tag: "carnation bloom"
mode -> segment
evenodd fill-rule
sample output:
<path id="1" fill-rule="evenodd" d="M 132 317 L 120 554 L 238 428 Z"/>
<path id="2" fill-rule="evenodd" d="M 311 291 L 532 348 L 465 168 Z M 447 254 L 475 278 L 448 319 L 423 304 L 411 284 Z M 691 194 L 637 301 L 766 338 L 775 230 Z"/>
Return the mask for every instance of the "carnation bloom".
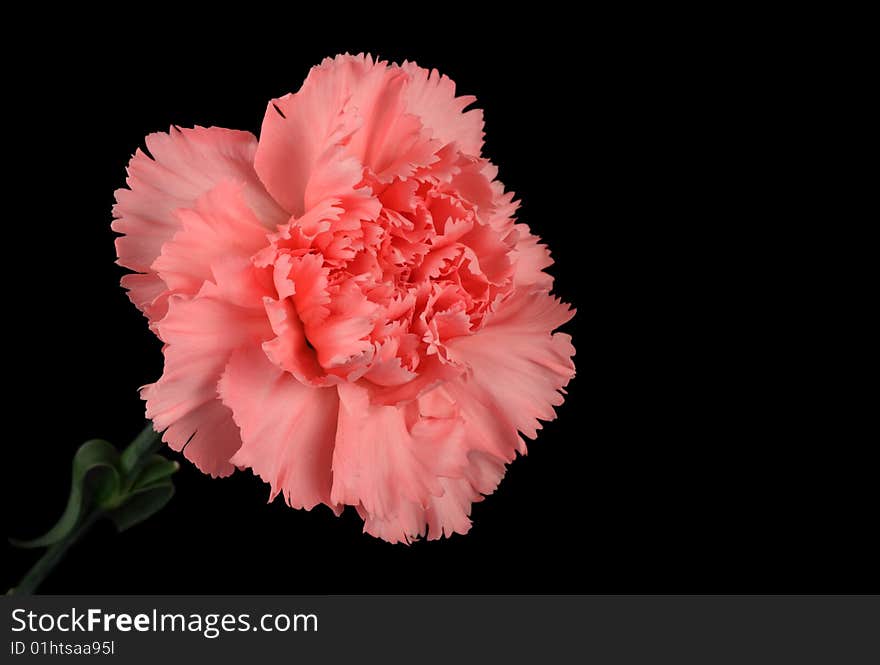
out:
<path id="1" fill-rule="evenodd" d="M 393 65 L 364 56 L 344 55 L 313 68 L 299 92 L 269 102 L 258 141 L 251 133 L 219 128 L 173 129 L 145 137 L 149 155 L 137 150 L 128 167 L 127 189 L 117 190 L 113 221 L 119 264 L 134 271 L 121 282 L 165 346 L 162 378 L 142 390 L 148 416 L 165 442 L 212 476 L 226 476 L 236 468 L 250 468 L 272 486 L 270 500 L 280 493 L 291 507 L 310 509 L 323 502 L 338 514 L 347 504 L 355 507 L 372 535 L 394 542 L 468 532 L 471 504 L 494 490 L 511 460 L 526 449 L 520 433 L 531 439 L 563 400 L 563 388 L 574 374 L 570 336 L 552 331 L 572 317 L 573 311 L 551 295 L 550 252 L 514 215 L 517 205 L 496 179 L 497 169 L 482 156 L 483 122 L 480 110 L 465 110 L 475 98 L 456 96 L 452 80 L 409 63 Z"/>

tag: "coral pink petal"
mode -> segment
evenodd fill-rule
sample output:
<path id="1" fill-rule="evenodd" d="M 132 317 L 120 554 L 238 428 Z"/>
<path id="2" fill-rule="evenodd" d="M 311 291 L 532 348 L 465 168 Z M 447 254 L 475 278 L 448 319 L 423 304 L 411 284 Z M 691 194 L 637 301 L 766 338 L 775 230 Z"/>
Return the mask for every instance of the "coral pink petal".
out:
<path id="1" fill-rule="evenodd" d="M 439 496 L 443 490 L 439 480 L 441 476 L 460 475 L 465 462 L 461 457 L 465 452 L 461 447 L 461 421 L 454 413 L 446 418 L 424 417 L 411 412 L 408 419 L 403 408 L 370 404 L 369 390 L 355 384 L 343 383 L 338 386 L 340 405 L 336 443 L 333 455 L 333 483 L 331 498 L 333 503 L 361 506 L 370 515 L 386 520 L 398 516 L 407 501 L 424 506 L 431 496 Z"/>
<path id="2" fill-rule="evenodd" d="M 272 486 L 270 501 L 281 492 L 288 504 L 296 508 L 310 509 L 320 503 L 330 504 L 331 475 L 331 460 L 336 430 L 339 399 L 335 388 L 317 388 L 304 385 L 269 361 L 259 347 L 245 347 L 232 354 L 219 385 L 219 392 L 224 404 L 230 408 L 241 432 L 242 445 L 231 460 L 235 466 L 249 467 Z"/>
<path id="3" fill-rule="evenodd" d="M 551 332 L 571 318 L 575 313 L 568 306 L 546 293 L 519 292 L 504 303 L 478 334 L 468 337 L 458 337 L 447 342 L 449 357 L 472 368 L 473 397 L 479 402 L 478 393 L 483 391 L 492 397 L 493 406 L 511 423 L 528 437 L 534 439 L 541 426 L 538 421 L 555 419 L 554 407 L 563 403 L 562 389 L 574 375 L 574 349 L 568 334 Z"/>
<path id="4" fill-rule="evenodd" d="M 271 274 L 269 270 L 256 267 L 251 259 L 233 254 L 214 260 L 211 269 L 213 281 L 205 281 L 198 294 L 217 297 L 239 307 L 251 309 L 262 309 L 262 300 L 275 294 Z"/>
<path id="5" fill-rule="evenodd" d="M 308 182 L 304 193 L 303 206 L 306 211 L 304 218 L 316 207 L 326 206 L 329 202 L 338 209 L 336 217 L 353 230 L 360 227 L 359 221 L 375 219 L 381 210 L 380 202 L 372 196 L 371 190 L 363 184 L 363 166 L 355 159 L 346 155 L 341 146 L 330 150 L 313 165 L 311 177 Z"/>
<path id="6" fill-rule="evenodd" d="M 388 69 L 384 63 L 377 63 L 371 75 L 358 87 L 350 103 L 363 123 L 359 131 L 354 134 L 346 149 L 368 168 L 379 182 L 389 183 L 396 178 L 408 177 L 420 168 L 428 166 L 437 161 L 435 154 L 442 146 L 441 142 L 431 140 L 429 132 L 423 131 L 423 125 L 418 117 L 408 113 L 405 95 L 409 81 L 407 75 L 393 68 Z"/>
<path id="7" fill-rule="evenodd" d="M 403 504 L 397 515 L 391 518 L 380 518 L 361 509 L 365 532 L 393 543 L 408 543 L 427 535 L 428 540 L 436 540 L 456 533 L 464 535 L 471 529 L 470 515 L 473 503 L 480 501 L 495 490 L 506 470 L 504 463 L 493 456 L 478 452 L 470 454 L 470 464 L 462 478 L 441 478 L 440 483 L 443 490 L 441 496 L 431 496 L 424 507 L 411 502 Z"/>
<path id="8" fill-rule="evenodd" d="M 363 219 L 373 219 L 380 209 L 371 206 L 373 200 L 360 184 L 365 166 L 379 182 L 389 183 L 396 177 L 406 177 L 436 161 L 440 143 L 431 139 L 418 117 L 408 112 L 405 96 L 409 76 L 369 57 L 345 55 L 314 67 L 299 92 L 272 101 L 267 108 L 255 161 L 256 169 L 267 188 L 281 204 L 297 218 L 321 201 L 332 197 L 342 201 L 344 210 Z"/>
<path id="9" fill-rule="evenodd" d="M 518 234 L 515 250 L 515 257 L 516 265 L 514 277 L 514 281 L 517 286 L 549 291 L 553 284 L 553 277 L 543 271 L 554 263 L 547 246 L 541 243 L 540 238 L 531 234 L 527 226 L 523 224 L 516 224 L 515 228 Z"/>
<path id="10" fill-rule="evenodd" d="M 328 306 L 331 300 L 328 290 L 328 280 L 329 270 L 323 266 L 323 260 L 321 256 L 316 254 L 308 254 L 301 257 L 290 259 L 289 264 L 288 278 L 294 287 L 292 298 L 300 318 L 305 325 L 318 325 L 328 317 L 330 313 Z"/>
<path id="11" fill-rule="evenodd" d="M 351 358 L 372 351 L 374 347 L 368 338 L 374 327 L 374 319 L 379 307 L 371 301 L 358 289 L 350 287 L 342 288 L 335 293 L 329 316 L 322 320 L 307 323 L 305 327 L 306 335 L 316 350 L 318 359 L 323 367 L 330 368 L 344 364 Z"/>
<path id="12" fill-rule="evenodd" d="M 168 289 L 164 282 L 153 273 L 146 274 L 136 273 L 125 274 L 121 279 L 121 286 L 127 290 L 130 299 L 146 316 L 148 320 L 153 321 L 160 319 L 167 310 L 167 301 Z"/>
<path id="13" fill-rule="evenodd" d="M 215 477 L 229 476 L 236 469 L 230 460 L 241 444 L 238 428 L 234 422 L 231 411 L 217 399 L 212 399 L 196 407 L 172 423 L 164 433 L 163 440 L 174 450 L 181 452 L 203 472 Z"/>
<path id="14" fill-rule="evenodd" d="M 461 416 L 466 424 L 464 446 L 470 451 L 479 451 L 508 462 L 515 458 L 517 452 L 524 453 L 525 448 L 515 426 L 503 406 L 498 404 L 494 393 L 482 383 L 479 383 L 472 376 L 451 380 L 438 388 L 459 406 Z"/>
<path id="15" fill-rule="evenodd" d="M 406 92 L 407 111 L 420 118 L 425 127 L 430 130 L 434 138 L 446 144 L 455 142 L 461 151 L 468 155 L 477 156 L 481 153 L 483 142 L 483 118 L 482 111 L 477 109 L 461 112 L 477 99 L 472 96 L 455 97 L 456 87 L 452 80 L 434 70 L 430 71 L 410 62 L 402 64 L 401 69 L 409 75 L 410 79 Z"/>
<path id="16" fill-rule="evenodd" d="M 150 267 L 159 275 L 168 287 L 176 292 L 194 295 L 205 281 L 213 281 L 212 265 L 228 256 L 237 256 L 247 258 L 266 245 L 268 230 L 245 203 L 243 184 L 230 180 L 223 180 L 197 199 L 191 208 L 181 208 L 174 213 L 178 219 L 180 229 L 162 247 L 160 254 Z"/>
<path id="17" fill-rule="evenodd" d="M 124 235 L 116 240 L 118 264 L 149 276 L 139 280 L 139 288 L 130 292 L 135 305 L 146 311 L 152 303 L 142 299 L 161 291 L 160 280 L 151 270 L 151 266 L 160 253 L 162 247 L 180 228 L 180 222 L 175 213 L 179 208 L 192 208 L 198 198 L 222 180 L 231 178 L 243 183 L 245 200 L 268 228 L 286 220 L 284 213 L 266 193 L 253 168 L 253 161 L 257 146 L 256 138 L 250 133 L 219 128 L 197 128 L 190 129 L 172 128 L 169 133 L 155 133 L 146 137 L 146 144 L 151 156 L 138 149 L 128 165 L 127 189 L 117 189 L 112 229 Z M 154 318 L 164 314 L 164 301 L 149 312 Z"/>
<path id="18" fill-rule="evenodd" d="M 160 254 L 151 267 L 172 291 L 194 296 L 206 281 L 217 281 L 214 272 L 214 266 L 235 257 L 246 259 L 265 246 L 267 230 L 245 202 L 243 186 L 232 181 L 222 181 L 197 200 L 193 209 L 182 209 L 177 212 L 181 225 L 180 230 L 163 246 Z"/>
<path id="19" fill-rule="evenodd" d="M 482 224 L 478 224 L 461 239 L 474 256 L 474 263 L 478 264 L 480 272 L 493 284 L 500 284 L 513 275 L 514 269 L 509 254 L 513 248 L 513 242 L 503 237 L 492 227 Z"/>
<path id="20" fill-rule="evenodd" d="M 275 300 L 267 297 L 264 301 L 265 311 L 275 336 L 271 339 L 263 343 L 262 347 L 267 357 L 281 369 L 289 373 L 301 382 L 312 385 L 329 385 L 336 382 L 327 378 L 306 338 L 302 323 L 291 300 Z"/>
<path id="21" fill-rule="evenodd" d="M 261 310 L 242 308 L 213 297 L 202 296 L 192 299 L 177 295 L 170 298 L 168 313 L 157 325 L 158 333 L 165 344 L 165 365 L 163 374 L 157 382 L 143 388 L 142 395 L 147 403 L 147 417 L 152 420 L 157 431 L 166 430 L 162 440 L 177 450 L 183 449 L 185 455 L 201 468 L 212 468 L 217 473 L 228 473 L 233 469 L 227 462 L 237 447 L 238 436 L 231 419 L 224 420 L 219 414 L 229 411 L 217 400 L 217 385 L 232 351 L 244 345 L 258 345 L 272 333 Z M 197 431 L 201 431 L 199 444 L 183 446 Z M 221 436 L 217 434 L 224 421 L 228 426 Z M 208 432 L 217 439 L 216 445 L 207 438 Z M 202 419 L 207 420 L 208 428 L 203 432 Z"/>
<path id="22" fill-rule="evenodd" d="M 350 99 L 352 89 L 375 67 L 370 59 L 339 56 L 337 60 L 326 59 L 320 66 L 312 68 L 300 91 L 271 101 L 267 107 L 260 134 L 260 142 L 254 159 L 255 169 L 266 188 L 281 205 L 294 216 L 299 217 L 306 211 L 305 194 L 319 159 L 348 137 L 357 127 L 358 120 L 352 115 L 343 115 L 343 108 Z"/>
<path id="23" fill-rule="evenodd" d="M 352 318 L 342 314 L 331 316 L 321 324 L 307 331 L 308 338 L 317 350 L 318 361 L 324 368 L 329 369 L 346 364 L 351 358 L 371 351 L 373 346 L 368 337 L 373 328 L 373 323 L 369 316 L 359 316 Z"/>
<path id="24" fill-rule="evenodd" d="M 466 534 L 472 525 L 470 519 L 472 504 L 482 500 L 484 496 L 493 493 L 505 473 L 506 469 L 504 462 L 493 456 L 479 452 L 471 452 L 470 463 L 464 478 L 452 479 L 443 479 L 444 493 L 441 497 L 432 498 L 431 504 L 426 511 L 426 518 L 428 526 L 428 540 L 435 540 L 444 536 L 448 537 L 455 533 Z"/>
<path id="25" fill-rule="evenodd" d="M 465 367 L 440 360 L 436 355 L 432 355 L 421 361 L 418 367 L 418 376 L 410 381 L 400 384 L 385 385 L 378 384 L 371 389 L 371 401 L 375 404 L 379 404 L 391 406 L 406 404 L 428 393 L 437 387 L 451 381 L 458 380 L 462 374 L 466 371 Z M 364 376 L 369 379 L 369 374 Z"/>
<path id="26" fill-rule="evenodd" d="M 414 336 L 409 335 L 398 337 L 392 337 L 380 345 L 377 351 L 373 366 L 363 377 L 378 386 L 386 387 L 403 385 L 418 378 L 418 374 L 404 367 L 401 357 L 395 354 L 400 350 L 402 341 L 414 345 L 418 343 Z"/>

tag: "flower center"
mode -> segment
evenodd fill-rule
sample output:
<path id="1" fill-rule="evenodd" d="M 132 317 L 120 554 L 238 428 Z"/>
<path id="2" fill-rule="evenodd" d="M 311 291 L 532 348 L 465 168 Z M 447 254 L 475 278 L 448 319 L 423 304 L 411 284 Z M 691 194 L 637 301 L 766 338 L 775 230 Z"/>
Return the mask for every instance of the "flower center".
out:
<path id="1" fill-rule="evenodd" d="M 513 262 L 510 255 L 516 239 L 492 226 L 492 208 L 478 206 L 452 187 L 446 187 L 434 178 L 409 179 L 365 185 L 372 213 L 358 217 L 333 205 L 305 214 L 274 240 L 275 270 L 290 281 L 291 298 L 302 324 L 305 346 L 326 375 L 349 381 L 364 378 L 383 384 L 411 380 L 429 357 L 435 356 L 442 363 L 452 363 L 446 344 L 452 339 L 473 334 L 482 327 L 485 318 L 512 289 Z"/>

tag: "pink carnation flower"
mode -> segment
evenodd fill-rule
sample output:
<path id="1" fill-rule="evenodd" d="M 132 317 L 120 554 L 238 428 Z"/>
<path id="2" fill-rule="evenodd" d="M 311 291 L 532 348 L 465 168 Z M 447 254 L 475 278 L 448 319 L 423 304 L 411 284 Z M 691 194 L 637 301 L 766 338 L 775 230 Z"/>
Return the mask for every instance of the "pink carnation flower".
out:
<path id="1" fill-rule="evenodd" d="M 346 504 L 356 507 L 369 534 L 394 542 L 468 532 L 471 504 L 494 490 L 511 459 L 527 450 L 519 433 L 534 439 L 541 420 L 551 420 L 574 371 L 570 336 L 552 331 L 570 319 L 574 311 L 551 295 L 550 252 L 514 216 L 517 205 L 496 179 L 497 169 L 482 156 L 483 122 L 480 110 L 464 110 L 475 98 L 456 96 L 452 80 L 409 63 L 393 65 L 364 56 L 344 55 L 313 68 L 299 92 L 269 103 L 259 140 L 249 133 L 219 128 L 173 129 L 146 137 L 149 155 L 137 150 L 128 167 L 127 189 L 117 190 L 114 211 L 119 264 L 135 271 L 121 281 L 164 345 L 164 374 L 142 390 L 147 414 L 167 443 L 212 476 L 226 476 L 236 468 L 251 468 L 293 507 L 309 509 L 323 502 L 338 514 Z"/>

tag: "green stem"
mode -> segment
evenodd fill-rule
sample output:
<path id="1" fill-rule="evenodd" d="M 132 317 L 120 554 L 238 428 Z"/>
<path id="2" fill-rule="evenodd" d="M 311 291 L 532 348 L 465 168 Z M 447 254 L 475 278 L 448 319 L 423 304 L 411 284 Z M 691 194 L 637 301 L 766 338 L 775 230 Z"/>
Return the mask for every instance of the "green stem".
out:
<path id="1" fill-rule="evenodd" d="M 150 458 L 154 454 L 160 450 L 162 446 L 160 435 L 153 428 L 153 424 L 149 423 L 122 453 L 120 461 L 127 478 L 134 480 L 138 473 Z"/>
<path id="2" fill-rule="evenodd" d="M 92 511 L 83 517 L 81 523 L 63 539 L 49 547 L 43 555 L 25 575 L 17 586 L 10 589 L 6 595 L 32 595 L 40 585 L 62 559 L 69 548 L 77 542 L 104 514 L 99 508 L 93 507 Z M 123 452 L 119 458 L 129 484 L 133 482 L 139 472 L 147 462 L 162 446 L 160 435 L 154 431 L 152 424 L 148 424 Z"/>
<path id="3" fill-rule="evenodd" d="M 82 523 L 63 539 L 49 547 L 43 555 L 24 576 L 16 587 L 11 588 L 6 595 L 32 595 L 40 585 L 62 559 L 69 548 L 81 538 L 101 516 L 101 511 L 95 511 L 86 516 Z"/>

